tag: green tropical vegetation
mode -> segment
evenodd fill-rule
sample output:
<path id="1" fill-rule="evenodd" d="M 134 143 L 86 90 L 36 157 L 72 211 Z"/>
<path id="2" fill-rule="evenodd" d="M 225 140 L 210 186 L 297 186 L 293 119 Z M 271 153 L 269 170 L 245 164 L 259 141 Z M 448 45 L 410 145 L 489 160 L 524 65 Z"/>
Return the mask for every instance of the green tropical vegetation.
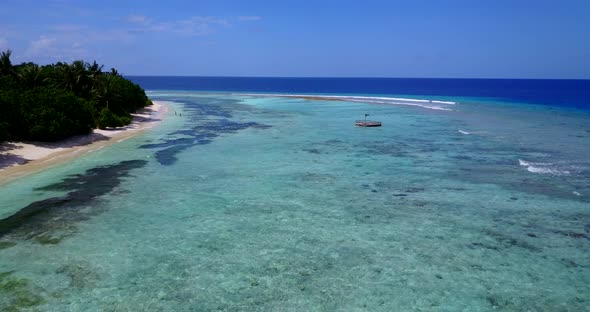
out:
<path id="1" fill-rule="evenodd" d="M 131 122 L 131 112 L 152 104 L 142 88 L 120 75 L 114 68 L 107 72 L 103 71 L 103 66 L 96 63 L 86 63 L 80 60 L 70 64 L 61 62 L 41 66 L 31 62 L 13 65 L 10 60 L 11 50 L 0 52 L 0 141 L 55 141 L 75 135 L 90 133 L 92 129 L 124 126 Z"/>

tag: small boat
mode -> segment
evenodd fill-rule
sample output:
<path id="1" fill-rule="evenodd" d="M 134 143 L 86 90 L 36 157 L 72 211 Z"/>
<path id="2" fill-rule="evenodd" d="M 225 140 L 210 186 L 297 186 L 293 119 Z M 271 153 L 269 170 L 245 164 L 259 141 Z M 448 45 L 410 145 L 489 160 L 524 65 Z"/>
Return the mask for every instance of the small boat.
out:
<path id="1" fill-rule="evenodd" d="M 355 125 L 361 127 L 378 127 L 382 126 L 382 123 L 379 121 L 361 120 L 357 120 L 356 122 L 355 120 Z"/>
<path id="2" fill-rule="evenodd" d="M 373 121 L 365 119 L 370 115 L 369 114 L 365 114 L 365 118 L 364 120 L 357 120 L 355 121 L 355 125 L 359 127 L 378 127 L 382 126 L 382 123 L 379 121 Z"/>

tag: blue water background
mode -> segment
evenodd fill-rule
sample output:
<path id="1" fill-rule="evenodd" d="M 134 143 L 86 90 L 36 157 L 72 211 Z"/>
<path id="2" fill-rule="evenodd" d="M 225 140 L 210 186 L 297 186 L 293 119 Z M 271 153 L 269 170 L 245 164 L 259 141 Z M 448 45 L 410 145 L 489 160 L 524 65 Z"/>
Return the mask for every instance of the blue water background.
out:
<path id="1" fill-rule="evenodd" d="M 166 77 L 135 77 L 153 100 L 164 105 L 160 124 L 139 136 L 92 151 L 85 156 L 0 186 L 0 217 L 4 218 L 4 234 L 0 219 L 0 311 L 446 311 L 588 311 L 590 299 L 590 110 L 582 111 L 574 107 L 588 108 L 586 81 L 504 81 L 418 79 L 215 78 Z M 445 106 L 448 110 L 402 104 L 380 105 L 371 102 L 234 94 L 239 93 L 262 93 L 386 95 L 458 101 Z M 353 121 L 367 113 L 384 124 L 378 128 L 356 128 Z M 38 209 L 38 213 L 14 223 L 12 216 Z"/>
<path id="2" fill-rule="evenodd" d="M 400 95 L 458 97 L 469 97 L 486 98 L 491 100 L 555 106 L 590 110 L 590 80 L 550 80 L 528 79 L 442 79 L 420 78 L 277 78 L 255 77 L 167 77 L 145 76 L 129 76 L 128 78 L 148 90 L 180 90 L 203 91 L 282 93 L 344 94 Z"/>

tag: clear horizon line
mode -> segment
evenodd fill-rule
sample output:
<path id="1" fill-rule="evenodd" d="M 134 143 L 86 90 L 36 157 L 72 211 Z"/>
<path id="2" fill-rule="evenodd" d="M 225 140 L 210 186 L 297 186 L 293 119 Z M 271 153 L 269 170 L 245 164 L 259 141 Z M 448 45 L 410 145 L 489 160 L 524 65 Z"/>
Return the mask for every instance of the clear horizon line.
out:
<path id="1" fill-rule="evenodd" d="M 217 75 L 156 75 L 148 74 L 150 75 L 125 74 L 122 76 L 131 77 L 183 77 L 215 78 L 273 78 L 286 79 L 293 78 L 316 79 L 444 79 L 467 80 L 581 80 L 583 81 L 590 80 L 590 78 L 517 78 L 495 77 L 381 77 L 377 76 L 373 77 L 369 76 L 356 76 L 340 77 L 320 76 L 239 76 Z"/>

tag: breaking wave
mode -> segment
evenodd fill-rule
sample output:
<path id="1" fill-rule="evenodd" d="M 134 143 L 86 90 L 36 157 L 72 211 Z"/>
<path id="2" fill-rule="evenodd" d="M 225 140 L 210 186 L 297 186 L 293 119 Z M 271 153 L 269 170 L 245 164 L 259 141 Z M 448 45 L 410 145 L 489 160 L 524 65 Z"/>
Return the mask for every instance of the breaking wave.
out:
<path id="1" fill-rule="evenodd" d="M 478 135 L 486 134 L 489 132 L 483 131 L 477 131 L 471 132 L 460 129 L 458 129 L 458 132 L 464 135 L 473 135 L 471 134 Z"/>
<path id="2" fill-rule="evenodd" d="M 529 172 L 542 174 L 561 175 L 569 175 L 571 172 L 562 168 L 558 168 L 558 165 L 552 163 L 532 162 L 526 161 L 519 158 L 519 165 L 525 167 Z"/>

